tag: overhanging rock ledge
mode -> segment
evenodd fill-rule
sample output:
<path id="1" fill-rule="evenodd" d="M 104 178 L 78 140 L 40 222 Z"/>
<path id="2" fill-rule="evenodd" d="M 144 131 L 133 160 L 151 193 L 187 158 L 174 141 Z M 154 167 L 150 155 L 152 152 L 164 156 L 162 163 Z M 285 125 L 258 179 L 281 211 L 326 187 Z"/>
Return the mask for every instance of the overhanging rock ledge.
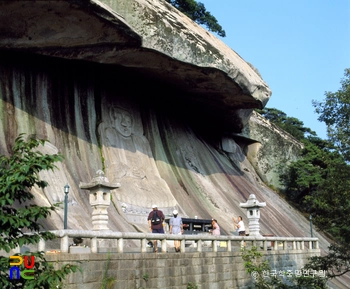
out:
<path id="1" fill-rule="evenodd" d="M 207 116 L 215 118 L 228 130 L 239 132 L 248 120 L 250 111 L 254 108 L 261 108 L 265 106 L 271 94 L 270 89 L 254 68 L 224 43 L 164 1 L 154 0 L 122 0 L 34 1 L 12 0 L 0 2 L 0 50 L 22 51 L 63 58 L 83 60 L 101 63 L 120 65 L 151 79 L 156 79 L 180 92 L 173 101 L 190 103 Z M 174 95 L 164 93 L 164 98 L 174 98 Z M 249 109 L 248 113 L 240 109 Z"/>

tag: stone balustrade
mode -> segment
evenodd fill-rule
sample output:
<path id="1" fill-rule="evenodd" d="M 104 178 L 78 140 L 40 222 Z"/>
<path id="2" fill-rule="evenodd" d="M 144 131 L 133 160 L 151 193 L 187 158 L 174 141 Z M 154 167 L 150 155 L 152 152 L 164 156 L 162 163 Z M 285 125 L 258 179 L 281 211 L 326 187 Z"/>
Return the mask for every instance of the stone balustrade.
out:
<path id="1" fill-rule="evenodd" d="M 203 248 L 203 243 L 207 243 L 211 244 L 210 249 L 213 252 L 217 252 L 219 246 L 221 251 L 231 252 L 234 246 L 240 248 L 244 243 L 252 246 L 256 246 L 261 250 L 304 250 L 319 251 L 319 247 L 318 238 L 302 237 L 278 237 L 248 236 L 215 236 L 203 234 L 195 235 L 182 235 L 160 234 L 129 232 L 96 231 L 80 230 L 57 230 L 51 231 L 60 241 L 60 249 L 62 253 L 69 253 L 69 238 L 80 237 L 86 239 L 90 239 L 90 245 L 91 253 L 99 253 L 98 240 L 117 240 L 116 245 L 118 254 L 125 252 L 124 244 L 124 240 L 133 240 L 139 243 L 140 253 L 147 253 L 147 243 L 151 240 L 161 240 L 161 252 L 167 252 L 168 241 L 181 240 L 181 252 L 183 253 L 190 249 L 186 248 L 186 243 L 193 241 L 197 252 L 202 252 Z M 45 251 L 46 247 L 45 241 L 41 240 L 38 246 L 39 251 Z"/>

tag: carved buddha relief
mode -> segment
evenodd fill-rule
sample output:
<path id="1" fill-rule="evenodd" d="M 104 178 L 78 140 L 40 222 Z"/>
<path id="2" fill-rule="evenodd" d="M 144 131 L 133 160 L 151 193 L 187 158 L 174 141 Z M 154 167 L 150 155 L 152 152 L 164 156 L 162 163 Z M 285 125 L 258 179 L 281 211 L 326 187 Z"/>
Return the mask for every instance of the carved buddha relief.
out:
<path id="1" fill-rule="evenodd" d="M 143 180 L 146 176 L 144 170 L 143 157 L 139 155 L 139 152 L 146 152 L 146 148 L 145 146 L 146 142 L 136 135 L 132 133 L 134 121 L 132 116 L 128 111 L 118 107 L 112 107 L 110 110 L 111 127 L 108 127 L 105 131 L 105 136 L 109 146 L 123 150 L 123 152 L 118 154 L 119 160 L 110 160 L 110 169 L 114 167 L 113 175 L 114 177 L 113 182 L 124 177 L 129 177 Z"/>
<path id="2" fill-rule="evenodd" d="M 118 182 L 122 185 L 114 194 L 119 201 L 140 206 L 151 206 L 152 203 L 156 203 L 163 207 L 174 206 L 176 203 L 167 184 L 160 176 L 151 152 L 148 140 L 142 134 L 136 134 L 135 131 L 142 131 L 142 128 L 135 129 L 135 123 L 141 124 L 140 120 L 136 123 L 134 116 L 130 110 L 117 106 L 111 106 L 108 112 L 108 119 L 101 124 L 99 130 L 102 139 L 103 147 L 103 151 L 106 167 L 106 173 L 109 180 L 114 183 Z"/>

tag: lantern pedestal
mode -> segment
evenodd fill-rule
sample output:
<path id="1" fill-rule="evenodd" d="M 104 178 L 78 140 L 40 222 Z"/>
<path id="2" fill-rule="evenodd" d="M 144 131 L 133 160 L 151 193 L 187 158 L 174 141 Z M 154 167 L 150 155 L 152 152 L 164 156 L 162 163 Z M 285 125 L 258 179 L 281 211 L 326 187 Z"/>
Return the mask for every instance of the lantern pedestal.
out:
<path id="1" fill-rule="evenodd" d="M 79 187 L 82 189 L 89 190 L 90 192 L 90 196 L 89 200 L 91 205 L 93 209 L 92 216 L 92 223 L 93 227 L 92 230 L 109 230 L 108 225 L 108 208 L 111 202 L 111 195 L 110 191 L 119 187 L 120 187 L 120 183 L 112 184 L 114 183 L 109 183 L 108 179 L 104 176 L 104 172 L 102 170 L 98 170 L 95 177 L 91 181 L 90 183 L 80 183 Z"/>
<path id="2" fill-rule="evenodd" d="M 266 202 L 259 202 L 254 194 L 251 194 L 248 199 L 246 203 L 240 203 L 240 207 L 248 209 L 247 210 L 247 216 L 249 223 L 249 236 L 261 236 L 260 231 L 259 218 L 260 220 L 260 208 L 266 206 Z"/>

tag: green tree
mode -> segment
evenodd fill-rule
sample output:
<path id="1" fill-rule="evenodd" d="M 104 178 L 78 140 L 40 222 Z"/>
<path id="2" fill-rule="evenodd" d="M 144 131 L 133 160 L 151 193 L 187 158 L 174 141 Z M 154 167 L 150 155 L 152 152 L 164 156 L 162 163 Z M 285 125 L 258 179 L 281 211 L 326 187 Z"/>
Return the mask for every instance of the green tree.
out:
<path id="1" fill-rule="evenodd" d="M 297 122 L 293 124 L 294 128 L 303 133 L 310 133 L 306 137 L 300 138 L 300 134 L 296 134 L 285 125 L 288 117 L 281 111 L 274 109 L 265 109 L 259 113 L 303 142 L 305 146 L 302 152 L 301 159 L 293 163 L 288 167 L 287 171 L 281 178 L 285 185 L 287 198 L 298 204 L 303 211 L 312 214 L 314 224 L 322 231 L 329 233 L 333 238 L 334 242 L 329 248 L 327 256 L 313 257 L 307 266 L 311 269 L 327 271 L 327 278 L 333 278 L 350 272 L 350 251 L 348 246 L 350 239 L 350 226 L 348 222 L 350 214 L 350 118 L 350 69 L 345 69 L 345 78 L 341 80 L 341 89 L 334 93 L 325 92 L 326 98 L 323 102 L 312 101 L 320 120 L 326 122 L 329 140 L 323 140 L 317 137 L 310 131 L 305 129 Z"/>
<path id="2" fill-rule="evenodd" d="M 328 136 L 337 146 L 342 153 L 344 157 L 347 161 L 350 161 L 350 68 L 345 69 L 344 77 L 341 81 L 341 88 L 337 91 L 333 93 L 331 92 L 326 92 L 325 95 L 326 97 L 324 101 L 318 102 L 313 100 L 313 104 L 316 109 L 316 111 L 319 115 L 319 120 L 323 122 L 327 125 L 327 130 Z"/>
<path id="3" fill-rule="evenodd" d="M 329 246 L 329 251 L 327 255 L 321 257 L 319 256 L 315 256 L 310 258 L 308 263 L 304 268 L 309 269 L 320 271 L 319 270 L 325 271 L 328 278 L 334 278 L 345 274 L 350 271 L 350 251 L 347 245 L 333 244 Z"/>
<path id="4" fill-rule="evenodd" d="M 265 118 L 273 123 L 290 134 L 297 139 L 301 141 L 302 140 L 308 135 L 312 136 L 316 136 L 316 133 L 309 128 L 305 127 L 303 122 L 296 118 L 287 116 L 286 113 L 283 112 L 275 108 L 265 108 L 261 110 L 255 110 Z"/>
<path id="5" fill-rule="evenodd" d="M 342 243 L 348 244 L 350 240 L 350 225 L 348 221 L 350 217 L 350 166 L 343 161 L 335 159 L 331 161 L 331 163 L 325 170 L 325 175 L 315 191 L 311 194 L 305 197 L 304 204 L 313 215 L 313 221 L 324 231 L 330 234 L 338 241 Z"/>
<path id="6" fill-rule="evenodd" d="M 322 231 L 331 235 L 334 241 L 329 247 L 328 255 L 312 257 L 308 264 L 306 265 L 306 269 L 319 270 L 323 270 L 327 272 L 327 278 L 332 278 L 343 275 L 350 271 L 350 251 L 348 246 L 350 239 L 350 226 L 348 221 L 350 217 L 350 167 L 336 151 L 332 151 L 327 153 L 318 153 L 316 149 L 315 152 L 311 152 L 306 158 L 292 164 L 289 168 L 289 176 L 290 186 L 287 190 L 288 198 L 293 199 L 294 203 L 299 203 L 302 210 L 312 214 L 314 224 Z M 314 154 L 314 159 L 310 156 Z M 302 168 L 307 167 L 307 170 Z"/>
<path id="7" fill-rule="evenodd" d="M 226 33 L 216 19 L 210 12 L 206 11 L 204 4 L 200 2 L 196 2 L 195 0 L 165 0 L 169 3 L 197 23 L 201 25 L 205 25 L 209 30 L 218 34 L 219 36 L 224 37 L 226 36 Z"/>
<path id="8" fill-rule="evenodd" d="M 350 272 L 350 251 L 348 246 L 350 239 L 350 226 L 348 222 L 350 215 L 350 134 L 350 69 L 345 69 L 345 78 L 341 80 L 341 89 L 334 93 L 326 92 L 326 99 L 322 102 L 312 101 L 320 120 L 326 122 L 329 140 L 322 140 L 316 137 L 310 136 L 302 140 L 305 145 L 301 159 L 291 164 L 282 179 L 285 181 L 287 197 L 300 205 L 303 211 L 312 214 L 314 224 L 321 230 L 331 235 L 334 241 L 329 248 L 329 253 L 325 256 L 313 257 L 307 266 L 311 269 L 327 271 L 327 278 L 333 278 Z M 275 112 L 267 116 L 275 119 Z"/>
<path id="9" fill-rule="evenodd" d="M 287 173 L 284 179 L 286 187 L 286 194 L 289 199 L 298 204 L 302 211 L 312 214 L 313 222 L 319 229 L 331 235 L 335 242 L 329 248 L 327 256 L 313 257 L 306 268 L 316 270 L 325 270 L 327 273 L 327 278 L 333 278 L 344 274 L 350 271 L 350 251 L 348 246 L 350 239 L 350 226 L 348 222 L 350 215 L 350 165 L 343 158 L 331 142 L 315 138 L 310 138 L 305 142 L 305 148 L 302 153 L 302 159 L 291 164 L 288 168 Z"/>
<path id="10" fill-rule="evenodd" d="M 321 102 L 313 101 L 313 104 L 316 109 L 316 113 L 320 114 L 318 119 L 327 125 L 327 131 L 330 142 L 334 143 L 333 151 L 342 153 L 343 159 L 337 159 L 328 164 L 324 180 L 318 187 L 314 194 L 306 197 L 305 202 L 313 214 L 313 218 L 316 225 L 333 236 L 337 242 L 331 245 L 326 256 L 311 258 L 310 266 L 318 270 L 326 270 L 328 275 L 331 278 L 342 275 L 350 271 L 350 251 L 348 246 L 350 239 L 350 226 L 348 222 L 350 215 L 350 168 L 349 164 L 350 158 L 350 69 L 345 69 L 344 77 L 341 81 L 341 88 L 334 93 L 330 92 L 325 93 L 326 99 Z"/>
<path id="11" fill-rule="evenodd" d="M 54 163 L 62 160 L 63 157 L 59 154 L 50 155 L 41 153 L 38 149 L 40 145 L 44 145 L 45 140 L 38 140 L 33 137 L 25 141 L 22 134 L 16 140 L 10 156 L 0 155 L 0 249 L 8 252 L 12 249 L 28 244 L 35 244 L 39 242 L 41 238 L 45 240 L 53 239 L 54 235 L 48 232 L 41 232 L 42 227 L 39 221 L 46 218 L 57 208 L 58 204 L 53 206 L 45 207 L 38 206 L 34 202 L 34 196 L 30 190 L 35 186 L 42 188 L 48 187 L 48 183 L 40 179 L 39 172 L 43 170 L 54 170 L 56 167 Z M 34 280 L 28 279 L 10 280 L 9 275 L 9 258 L 0 255 L 0 266 L 1 270 L 0 279 L 0 288 L 24 288 L 28 289 L 53 288 L 60 288 L 60 284 L 67 274 L 76 271 L 77 266 L 66 265 L 59 270 L 54 270 L 53 265 L 49 263 L 45 260 L 43 252 L 34 252 L 29 254 L 35 258 Z"/>
<path id="12" fill-rule="evenodd" d="M 316 137 L 309 136 L 309 137 L 303 140 L 304 148 L 301 152 L 301 159 L 291 163 L 285 171 L 285 173 L 280 176 L 281 181 L 284 185 L 286 187 L 285 192 L 289 200 L 302 206 L 298 208 L 307 209 L 309 205 L 306 206 L 303 202 L 306 196 L 312 196 L 318 190 L 320 185 L 324 182 L 327 177 L 327 169 L 331 169 L 336 162 L 344 162 L 341 157 L 337 152 L 332 150 L 334 146 L 329 142 Z"/>

